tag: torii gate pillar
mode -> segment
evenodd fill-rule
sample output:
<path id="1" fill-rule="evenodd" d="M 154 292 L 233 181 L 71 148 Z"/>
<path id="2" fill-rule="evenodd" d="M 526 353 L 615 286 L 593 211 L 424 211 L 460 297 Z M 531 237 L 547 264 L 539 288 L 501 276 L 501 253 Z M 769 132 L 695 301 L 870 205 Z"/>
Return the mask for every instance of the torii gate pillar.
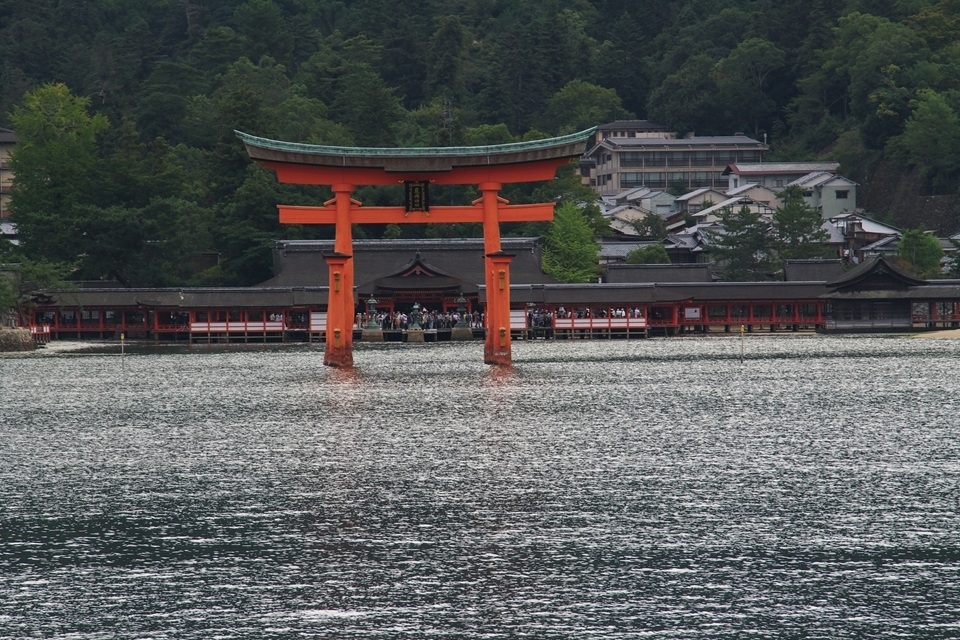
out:
<path id="1" fill-rule="evenodd" d="M 486 298 L 485 322 L 486 334 L 484 352 L 484 363 L 494 365 L 511 365 L 512 355 L 510 331 L 510 279 L 509 268 L 513 255 L 501 252 L 499 220 L 499 192 L 502 185 L 496 182 L 483 182 L 478 185 L 482 193 L 483 212 L 484 248 Z"/>
<path id="2" fill-rule="evenodd" d="M 350 218 L 352 185 L 346 184 L 335 184 L 331 187 L 335 197 L 335 240 L 334 253 L 323 255 L 329 270 L 329 292 L 324 365 L 349 368 L 353 364 L 352 349 L 353 342 L 354 306 L 353 294 L 354 284 L 354 273 L 352 252 L 352 231 Z"/>

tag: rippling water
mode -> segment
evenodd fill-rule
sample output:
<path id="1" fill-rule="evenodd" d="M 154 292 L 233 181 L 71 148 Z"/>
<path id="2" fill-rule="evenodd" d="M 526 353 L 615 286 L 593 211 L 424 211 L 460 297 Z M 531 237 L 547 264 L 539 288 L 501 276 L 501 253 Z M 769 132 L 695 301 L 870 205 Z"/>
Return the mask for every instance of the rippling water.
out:
<path id="1" fill-rule="evenodd" d="M 483 638 L 956 637 L 960 634 L 960 341 L 862 337 L 750 336 L 742 365 L 738 338 L 515 344 L 515 367 L 507 372 L 482 365 L 481 344 L 387 345 L 357 348 L 355 372 L 324 368 L 316 348 L 188 348 L 127 353 L 57 353 L 0 358 L 0 637 L 122 638 L 447 637 Z"/>

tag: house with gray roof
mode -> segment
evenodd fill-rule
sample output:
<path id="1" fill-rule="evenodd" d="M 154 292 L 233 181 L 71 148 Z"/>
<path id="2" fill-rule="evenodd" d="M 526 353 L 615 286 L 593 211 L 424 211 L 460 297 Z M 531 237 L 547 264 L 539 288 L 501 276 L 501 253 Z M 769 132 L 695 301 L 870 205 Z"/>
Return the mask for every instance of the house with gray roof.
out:
<path id="1" fill-rule="evenodd" d="M 723 170 L 722 174 L 727 180 L 726 189 L 733 189 L 747 183 L 762 184 L 776 190 L 782 189 L 791 182 L 816 171 L 823 171 L 835 173 L 839 166 L 838 162 L 775 162 L 767 163 L 738 161 L 732 163 Z"/>
<path id="2" fill-rule="evenodd" d="M 809 205 L 819 212 L 824 219 L 832 218 L 846 212 L 852 212 L 856 210 L 857 192 L 857 184 L 851 180 L 827 171 L 815 171 L 789 183 L 788 186 L 796 186 L 801 189 L 804 199 Z"/>

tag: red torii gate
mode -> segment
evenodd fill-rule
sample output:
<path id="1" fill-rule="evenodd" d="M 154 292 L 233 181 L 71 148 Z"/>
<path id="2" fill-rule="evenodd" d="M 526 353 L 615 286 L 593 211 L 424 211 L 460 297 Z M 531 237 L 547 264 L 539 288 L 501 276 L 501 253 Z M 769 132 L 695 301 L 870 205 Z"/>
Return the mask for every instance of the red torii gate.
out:
<path id="1" fill-rule="evenodd" d="M 483 360 L 488 364 L 507 365 L 511 364 L 509 266 L 513 255 L 501 251 L 499 222 L 552 221 L 554 204 L 510 205 L 498 195 L 503 184 L 552 180 L 558 167 L 583 153 L 584 145 L 595 129 L 590 129 L 570 135 L 538 141 L 476 147 L 384 148 L 331 147 L 275 141 L 237 132 L 251 158 L 276 171 L 279 182 L 330 186 L 335 196 L 320 207 L 278 206 L 282 224 L 335 224 L 335 252 L 323 256 L 329 267 L 329 295 L 324 365 L 352 366 L 354 269 L 352 259 L 352 224 L 455 223 L 482 222 L 484 231 L 486 303 L 486 336 Z M 364 207 L 350 196 L 358 185 L 393 185 L 406 184 L 408 205 L 397 207 Z M 425 184 L 447 185 L 476 184 L 483 195 L 470 206 L 429 206 Z"/>

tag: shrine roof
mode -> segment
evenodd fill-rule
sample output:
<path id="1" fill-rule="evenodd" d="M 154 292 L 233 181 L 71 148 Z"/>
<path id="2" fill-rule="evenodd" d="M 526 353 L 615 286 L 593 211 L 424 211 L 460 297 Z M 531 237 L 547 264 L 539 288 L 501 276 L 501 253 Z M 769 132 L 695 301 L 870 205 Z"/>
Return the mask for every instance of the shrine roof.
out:
<path id="1" fill-rule="evenodd" d="M 250 157 L 256 160 L 320 166 L 381 169 L 390 172 L 448 171 L 456 167 L 514 164 L 579 156 L 583 153 L 586 143 L 595 131 L 596 127 L 554 138 L 496 145 L 461 147 L 421 147 L 399 148 L 326 146 L 280 141 L 257 137 L 240 131 L 234 131 L 244 144 Z"/>

